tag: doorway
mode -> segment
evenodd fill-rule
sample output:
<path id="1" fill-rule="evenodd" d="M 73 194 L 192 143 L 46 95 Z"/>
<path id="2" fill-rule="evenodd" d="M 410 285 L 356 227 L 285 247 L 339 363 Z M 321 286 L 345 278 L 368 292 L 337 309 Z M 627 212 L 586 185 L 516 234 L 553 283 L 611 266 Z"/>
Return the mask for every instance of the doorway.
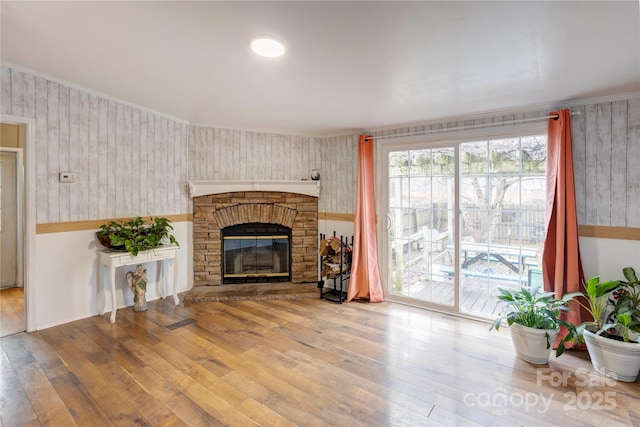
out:
<path id="1" fill-rule="evenodd" d="M 23 161 L 24 127 L 16 124 L 9 124 L 3 123 L 0 144 L 0 292 L 0 336 L 4 336 L 25 331 L 25 307 L 23 271 L 23 258 L 24 238 L 22 221 L 23 191 Z"/>
<path id="2" fill-rule="evenodd" d="M 387 283 L 387 299 L 483 319 L 495 318 L 501 307 L 497 299 L 501 288 L 537 288 L 540 282 L 546 195 L 546 136 L 543 129 L 512 129 L 504 132 L 439 141 L 417 139 L 401 144 L 397 141 L 383 142 L 379 149 L 383 199 L 383 211 L 386 215 L 386 232 L 381 233 L 381 272 Z"/>

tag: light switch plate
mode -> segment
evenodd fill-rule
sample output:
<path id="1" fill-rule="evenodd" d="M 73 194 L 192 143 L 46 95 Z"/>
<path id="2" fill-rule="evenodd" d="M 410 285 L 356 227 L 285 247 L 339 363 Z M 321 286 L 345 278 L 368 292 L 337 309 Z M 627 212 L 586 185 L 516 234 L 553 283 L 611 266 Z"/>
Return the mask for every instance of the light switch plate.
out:
<path id="1" fill-rule="evenodd" d="M 62 183 L 70 183 L 75 182 L 77 177 L 75 173 L 67 172 L 61 172 L 59 175 L 59 181 Z"/>

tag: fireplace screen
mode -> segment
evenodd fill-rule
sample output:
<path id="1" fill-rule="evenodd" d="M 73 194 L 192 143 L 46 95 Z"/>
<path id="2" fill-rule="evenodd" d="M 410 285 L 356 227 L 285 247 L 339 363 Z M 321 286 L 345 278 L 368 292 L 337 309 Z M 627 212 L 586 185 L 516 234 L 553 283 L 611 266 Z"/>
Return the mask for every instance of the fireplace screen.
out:
<path id="1" fill-rule="evenodd" d="M 290 229 L 278 225 L 253 223 L 237 225 L 223 229 L 223 283 L 237 283 L 279 281 L 288 281 L 290 277 Z"/>

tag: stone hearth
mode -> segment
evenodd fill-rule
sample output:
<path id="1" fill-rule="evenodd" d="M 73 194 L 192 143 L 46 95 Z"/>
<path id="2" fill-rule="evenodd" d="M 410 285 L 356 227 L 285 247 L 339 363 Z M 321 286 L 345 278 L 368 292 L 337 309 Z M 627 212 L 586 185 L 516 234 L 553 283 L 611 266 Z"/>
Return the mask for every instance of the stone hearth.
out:
<path id="1" fill-rule="evenodd" d="M 253 223 L 277 224 L 291 228 L 291 283 L 316 283 L 318 259 L 317 245 L 318 239 L 318 198 L 310 195 L 271 191 L 243 191 L 197 196 L 193 198 L 194 287 L 217 285 L 222 284 L 222 249 L 221 232 L 222 228 L 238 224 Z"/>
<path id="2" fill-rule="evenodd" d="M 215 286 L 201 286 L 195 287 L 183 297 L 183 301 L 189 303 L 212 302 L 243 301 L 246 300 L 256 301 L 269 300 L 290 300 L 319 298 L 319 291 L 316 284 L 268 283 L 266 284 L 234 284 Z"/>

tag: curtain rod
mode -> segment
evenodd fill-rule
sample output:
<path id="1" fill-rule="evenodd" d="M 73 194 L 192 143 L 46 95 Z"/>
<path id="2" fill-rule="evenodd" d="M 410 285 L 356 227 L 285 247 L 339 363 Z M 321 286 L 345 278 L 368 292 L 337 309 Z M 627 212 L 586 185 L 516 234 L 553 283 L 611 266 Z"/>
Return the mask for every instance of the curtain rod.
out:
<path id="1" fill-rule="evenodd" d="M 422 135 L 434 133 L 441 133 L 459 130 L 463 130 L 490 127 L 502 125 L 516 124 L 539 121 L 551 119 L 557 120 L 560 116 L 557 114 L 548 115 L 548 116 L 524 119 L 487 123 L 454 127 L 450 128 L 425 130 L 423 131 L 410 132 L 402 134 L 389 135 L 373 136 L 369 136 L 365 138 L 367 142 L 374 139 L 387 139 L 401 137 Z M 579 111 L 571 112 L 571 115 L 580 115 Z"/>

